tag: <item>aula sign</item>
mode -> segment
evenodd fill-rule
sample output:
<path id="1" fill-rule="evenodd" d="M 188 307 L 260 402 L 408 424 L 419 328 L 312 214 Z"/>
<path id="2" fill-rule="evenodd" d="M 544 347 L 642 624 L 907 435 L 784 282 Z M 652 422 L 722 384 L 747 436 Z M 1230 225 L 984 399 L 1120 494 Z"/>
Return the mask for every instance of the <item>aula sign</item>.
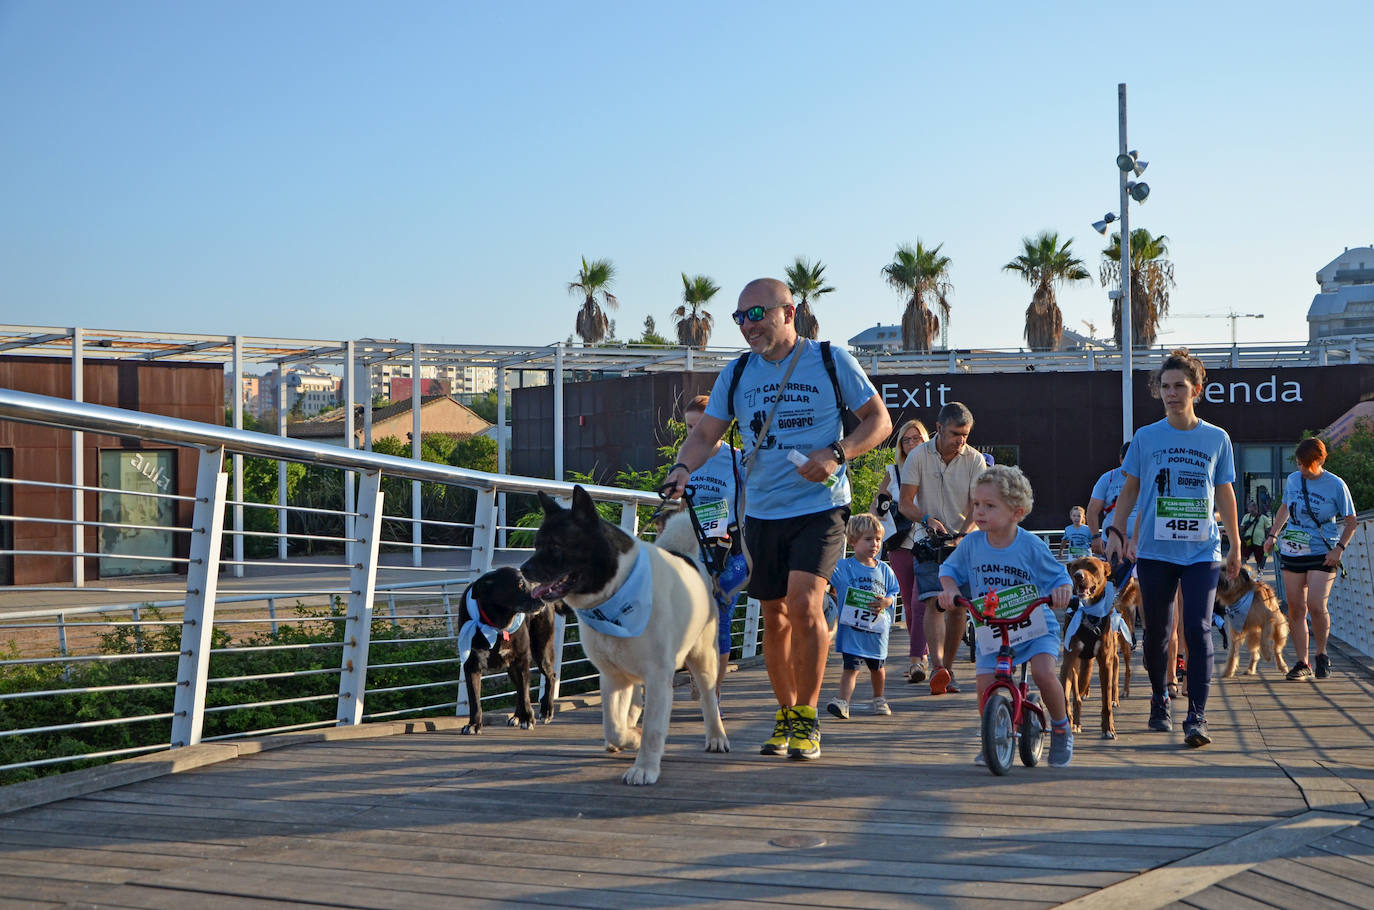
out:
<path id="1" fill-rule="evenodd" d="M 1225 382 L 1211 381 L 1204 384 L 1203 399 L 1212 404 L 1231 403 L 1300 403 L 1304 400 L 1301 382 L 1290 380 L 1278 381 L 1276 374 L 1271 374 L 1268 378 L 1253 385 L 1247 381 Z"/>

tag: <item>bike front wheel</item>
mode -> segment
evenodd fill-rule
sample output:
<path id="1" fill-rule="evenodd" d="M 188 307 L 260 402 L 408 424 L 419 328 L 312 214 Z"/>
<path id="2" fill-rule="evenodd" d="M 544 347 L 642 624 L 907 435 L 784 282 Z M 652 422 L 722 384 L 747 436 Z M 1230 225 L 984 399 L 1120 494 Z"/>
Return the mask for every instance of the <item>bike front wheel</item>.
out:
<path id="1" fill-rule="evenodd" d="M 1020 727 L 1019 750 L 1021 761 L 1027 767 L 1033 767 L 1037 765 L 1042 755 L 1045 736 L 1045 730 L 1040 716 L 1033 710 L 1023 706 L 1023 715 Z M 1038 702 L 1037 696 L 1032 695 L 1027 698 L 1034 703 Z"/>
<path id="2" fill-rule="evenodd" d="M 1004 691 L 997 690 L 988 697 L 981 720 L 982 745 L 985 762 L 993 774 L 1000 776 L 1006 775 L 1011 767 L 1016 749 L 1016 741 L 1011 700 Z"/>

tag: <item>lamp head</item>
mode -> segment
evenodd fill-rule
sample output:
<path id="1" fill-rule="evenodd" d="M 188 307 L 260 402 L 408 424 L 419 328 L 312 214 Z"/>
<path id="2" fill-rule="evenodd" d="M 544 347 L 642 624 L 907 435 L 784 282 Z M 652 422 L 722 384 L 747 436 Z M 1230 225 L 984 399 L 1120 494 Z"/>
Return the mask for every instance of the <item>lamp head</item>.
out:
<path id="1" fill-rule="evenodd" d="M 1148 184 L 1141 182 L 1132 182 L 1128 184 L 1128 192 L 1132 199 L 1139 203 L 1143 203 L 1148 198 L 1150 191 Z"/>
<path id="2" fill-rule="evenodd" d="M 1123 172 L 1128 173 L 1132 171 L 1136 165 L 1136 152 L 1133 151 L 1120 154 L 1115 159 L 1117 167 Z"/>
<path id="3" fill-rule="evenodd" d="M 1118 217 L 1113 213 L 1109 212 L 1104 215 L 1102 219 L 1092 224 L 1092 227 L 1099 233 L 1105 236 L 1108 226 L 1116 221 Z"/>
<path id="4" fill-rule="evenodd" d="M 1138 159 L 1132 171 L 1135 177 L 1141 176 L 1148 166 L 1148 162 L 1139 160 Z"/>

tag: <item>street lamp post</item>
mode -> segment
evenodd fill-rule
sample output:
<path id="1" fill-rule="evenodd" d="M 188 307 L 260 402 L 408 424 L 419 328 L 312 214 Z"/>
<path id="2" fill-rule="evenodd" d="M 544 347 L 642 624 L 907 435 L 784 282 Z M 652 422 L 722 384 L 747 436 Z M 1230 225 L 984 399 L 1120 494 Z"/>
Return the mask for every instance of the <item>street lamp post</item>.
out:
<path id="1" fill-rule="evenodd" d="M 1123 155 L 1129 159 L 1127 135 L 1127 85 L 1121 82 L 1118 86 L 1119 129 L 1119 146 L 1118 165 L 1120 186 L 1121 256 L 1121 282 L 1120 315 L 1121 337 L 1123 442 L 1129 442 L 1133 435 L 1132 336 L 1132 312 L 1130 288 L 1130 249 L 1128 168 L 1120 168 Z"/>
<path id="2" fill-rule="evenodd" d="M 1119 151 L 1116 162 L 1120 177 L 1120 263 L 1121 287 L 1119 294 L 1120 315 L 1122 380 L 1123 441 L 1129 441 L 1133 434 L 1132 355 L 1133 332 L 1131 298 L 1131 241 L 1129 221 L 1129 204 L 1132 199 L 1141 204 L 1149 197 L 1149 186 L 1143 182 L 1130 180 L 1131 175 L 1140 176 L 1148 166 L 1148 162 L 1140 161 L 1138 151 L 1128 149 L 1127 128 L 1126 84 L 1121 82 L 1118 86 L 1119 132 Z M 1105 236 L 1109 225 L 1117 221 L 1117 215 L 1110 212 L 1093 224 L 1094 229 Z"/>

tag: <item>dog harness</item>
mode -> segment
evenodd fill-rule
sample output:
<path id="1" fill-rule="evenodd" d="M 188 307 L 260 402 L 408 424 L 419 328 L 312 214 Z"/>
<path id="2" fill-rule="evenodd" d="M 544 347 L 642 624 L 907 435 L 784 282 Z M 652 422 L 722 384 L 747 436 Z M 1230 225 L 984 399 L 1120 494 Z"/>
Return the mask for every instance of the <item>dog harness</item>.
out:
<path id="1" fill-rule="evenodd" d="M 460 659 L 460 667 L 464 667 L 472 649 L 472 643 L 476 634 L 480 633 L 489 646 L 496 647 L 500 640 L 509 640 L 510 634 L 518 630 L 525 623 L 526 614 L 522 612 L 517 614 L 510 624 L 503 629 L 495 627 L 487 622 L 482 610 L 469 589 L 465 595 L 464 602 L 468 618 L 460 628 L 457 645 Z"/>
<path id="2" fill-rule="evenodd" d="M 1072 641 L 1074 635 L 1081 627 L 1085 615 L 1097 621 L 1090 625 L 1101 628 L 1101 620 L 1110 617 L 1110 627 L 1123 635 L 1128 643 L 1134 644 L 1132 630 L 1128 627 L 1120 613 L 1115 609 L 1116 587 L 1109 581 L 1100 600 L 1093 604 L 1086 603 L 1069 618 L 1063 639 L 1066 644 Z"/>
<path id="3" fill-rule="evenodd" d="M 647 626 L 652 606 L 653 580 L 650 560 L 642 548 L 636 557 L 634 565 L 626 582 L 605 601 L 594 607 L 577 610 L 579 621 L 599 633 L 616 638 L 632 638 L 640 636 Z"/>

